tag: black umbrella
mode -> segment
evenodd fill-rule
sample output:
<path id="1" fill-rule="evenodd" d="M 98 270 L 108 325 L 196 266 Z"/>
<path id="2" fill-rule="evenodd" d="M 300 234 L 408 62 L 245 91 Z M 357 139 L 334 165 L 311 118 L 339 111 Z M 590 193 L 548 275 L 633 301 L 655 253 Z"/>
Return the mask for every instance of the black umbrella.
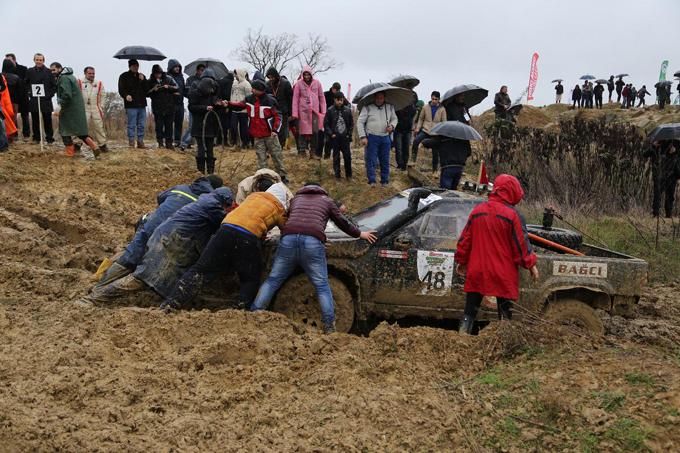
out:
<path id="1" fill-rule="evenodd" d="M 617 78 L 627 77 L 630 75 L 626 73 L 624 73 L 616 75 Z"/>
<path id="2" fill-rule="evenodd" d="M 598 79 L 594 82 L 602 84 L 607 84 L 608 82 L 608 80 L 604 79 Z"/>
<path id="3" fill-rule="evenodd" d="M 229 72 L 229 71 L 225 64 L 221 61 L 217 59 L 211 58 L 200 58 L 193 61 L 187 65 L 184 69 L 185 74 L 190 75 L 194 75 L 199 64 L 203 64 L 206 68 L 210 68 L 214 71 L 216 79 L 220 79 L 226 76 Z"/>
<path id="4" fill-rule="evenodd" d="M 674 73 L 674 77 L 680 77 L 680 71 L 678 71 Z"/>
<path id="5" fill-rule="evenodd" d="M 653 142 L 659 140 L 676 140 L 680 139 L 680 123 L 671 123 L 667 124 L 663 124 L 655 128 L 648 136 L 649 140 Z"/>
<path id="6" fill-rule="evenodd" d="M 388 84 L 401 88 L 412 89 L 419 85 L 420 81 L 419 79 L 413 76 L 407 75 L 400 75 L 391 80 Z"/>
<path id="7" fill-rule="evenodd" d="M 580 80 L 595 80 L 596 78 L 595 76 L 588 74 L 586 74 L 582 76 L 581 75 Z"/>
<path id="8" fill-rule="evenodd" d="M 472 127 L 464 123 L 457 121 L 445 121 L 447 122 L 438 123 L 430 129 L 430 135 L 441 136 L 463 140 L 482 140 L 481 135 Z"/>
<path id="9" fill-rule="evenodd" d="M 658 88 L 660 86 L 672 85 L 672 81 L 660 81 L 656 83 L 655 84 L 654 86 Z"/>
<path id="10" fill-rule="evenodd" d="M 361 108 L 374 102 L 375 95 L 382 92 L 385 94 L 385 102 L 394 105 L 395 110 L 399 110 L 411 104 L 414 100 L 413 91 L 406 89 L 393 86 L 389 84 L 381 83 L 381 84 L 368 92 L 362 97 L 358 103 L 358 107 Z"/>
<path id="11" fill-rule="evenodd" d="M 149 61 L 160 61 L 166 58 L 160 51 L 152 47 L 144 46 L 126 46 L 117 52 L 113 57 L 119 59 L 133 59 Z"/>
<path id="12" fill-rule="evenodd" d="M 380 82 L 374 82 L 376 83 L 371 83 L 360 88 L 356 93 L 352 101 L 353 104 L 359 104 L 360 100 L 370 91 L 378 87 L 383 86 L 388 84 Z"/>
<path id="13" fill-rule="evenodd" d="M 550 82 L 553 83 L 561 82 L 564 80 L 562 79 L 555 79 Z"/>
<path id="14" fill-rule="evenodd" d="M 455 87 L 447 91 L 444 95 L 441 102 L 445 106 L 453 102 L 455 97 L 461 94 L 464 96 L 464 102 L 467 107 L 470 108 L 482 102 L 488 95 L 488 90 L 482 88 L 473 84 L 463 84 Z"/>

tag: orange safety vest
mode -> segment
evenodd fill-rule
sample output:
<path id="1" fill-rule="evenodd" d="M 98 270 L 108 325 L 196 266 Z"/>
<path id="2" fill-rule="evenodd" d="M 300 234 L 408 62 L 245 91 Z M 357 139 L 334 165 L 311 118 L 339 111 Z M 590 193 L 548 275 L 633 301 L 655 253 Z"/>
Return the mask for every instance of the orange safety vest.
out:
<path id="1" fill-rule="evenodd" d="M 17 128 L 15 124 L 13 119 L 14 115 L 14 109 L 11 100 L 8 86 L 7 81 L 4 75 L 2 75 L 3 80 L 6 88 L 0 95 L 0 104 L 4 115 L 5 131 L 8 138 L 13 134 L 17 133 Z"/>

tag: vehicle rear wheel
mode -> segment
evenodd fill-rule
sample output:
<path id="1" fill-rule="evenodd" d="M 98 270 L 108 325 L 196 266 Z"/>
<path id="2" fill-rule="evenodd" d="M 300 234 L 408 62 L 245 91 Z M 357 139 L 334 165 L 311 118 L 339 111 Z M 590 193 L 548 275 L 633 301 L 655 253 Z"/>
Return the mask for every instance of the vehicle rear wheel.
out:
<path id="1" fill-rule="evenodd" d="M 564 325 L 574 326 L 595 335 L 604 335 L 604 327 L 601 320 L 594 309 L 586 303 L 575 299 L 561 299 L 554 302 L 549 303 L 544 314 L 545 318 Z"/>
<path id="2" fill-rule="evenodd" d="M 527 225 L 527 231 L 538 236 L 566 247 L 577 250 L 582 246 L 582 234 L 578 232 L 571 230 L 559 228 L 553 228 L 547 229 L 540 225 Z"/>
<path id="3" fill-rule="evenodd" d="M 318 300 L 314 286 L 310 282 L 305 274 L 300 274 L 288 280 L 278 292 L 272 310 L 284 314 L 290 319 L 319 329 L 323 327 Z M 334 299 L 336 323 L 336 331 L 345 333 L 350 331 L 354 323 L 355 314 L 352 294 L 344 283 L 334 276 L 329 276 L 329 282 Z"/>

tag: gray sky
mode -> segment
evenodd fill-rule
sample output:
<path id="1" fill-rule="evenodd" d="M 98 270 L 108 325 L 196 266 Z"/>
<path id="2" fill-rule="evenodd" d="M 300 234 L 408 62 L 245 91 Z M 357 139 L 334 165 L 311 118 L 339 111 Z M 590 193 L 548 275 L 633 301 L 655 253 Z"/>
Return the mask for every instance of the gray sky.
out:
<path id="1" fill-rule="evenodd" d="M 343 64 L 341 68 L 319 76 L 326 90 L 333 81 L 341 81 L 344 91 L 350 81 L 353 92 L 370 81 L 387 81 L 394 75 L 405 73 L 417 76 L 422 84 L 416 89 L 421 99 L 428 99 L 432 90 L 444 91 L 459 83 L 473 83 L 488 89 L 490 94 L 481 107 L 490 108 L 492 96 L 502 84 L 507 84 L 513 100 L 527 86 L 531 56 L 537 51 L 539 75 L 533 106 L 553 102 L 554 92 L 550 79 L 563 78 L 569 90 L 583 73 L 590 73 L 603 78 L 622 72 L 631 73 L 630 81 L 639 87 L 644 83 L 649 88 L 657 81 L 662 60 L 669 59 L 669 79 L 680 67 L 680 0 L 572 2 L 549 0 L 480 0 L 470 1 L 438 0 L 346 1 L 312 0 L 220 2 L 166 0 L 162 2 L 120 0 L 107 2 L 67 0 L 0 0 L 0 15 L 3 19 L 3 53 L 14 52 L 20 63 L 31 66 L 34 52 L 44 53 L 48 63 L 55 60 L 72 67 L 79 76 L 84 66 L 93 65 L 108 90 L 115 90 L 118 75 L 128 68 L 125 61 L 111 58 L 122 46 L 135 44 L 150 45 L 185 64 L 198 57 L 211 56 L 222 59 L 230 69 L 244 65 L 233 58 L 231 51 L 239 45 L 248 28 L 262 28 L 267 33 L 293 32 L 301 36 L 315 32 L 327 36 L 334 57 Z M 152 62 L 142 62 L 141 70 L 148 75 Z"/>

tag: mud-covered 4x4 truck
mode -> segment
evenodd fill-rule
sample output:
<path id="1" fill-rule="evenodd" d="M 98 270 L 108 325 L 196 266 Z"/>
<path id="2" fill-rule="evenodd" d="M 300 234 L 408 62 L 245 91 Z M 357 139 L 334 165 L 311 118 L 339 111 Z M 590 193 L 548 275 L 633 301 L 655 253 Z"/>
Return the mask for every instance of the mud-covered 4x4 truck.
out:
<path id="1" fill-rule="evenodd" d="M 379 238 L 375 244 L 349 237 L 330 224 L 326 232 L 328 239 L 328 272 L 335 303 L 337 330 L 347 332 L 358 323 L 372 317 L 395 319 L 411 316 L 444 319 L 462 319 L 465 302 L 463 287 L 464 279 L 454 272 L 454 257 L 458 238 L 472 209 L 487 199 L 474 193 L 416 188 L 398 194 L 355 215 L 352 220 L 363 230 L 377 230 Z M 530 313 L 548 317 L 560 322 L 569 322 L 596 333 L 602 333 L 604 329 L 596 310 L 625 315 L 636 304 L 647 279 L 648 266 L 645 261 L 606 249 L 582 243 L 580 234 L 569 230 L 551 229 L 529 225 L 530 232 L 580 251 L 584 256 L 566 255 L 535 247 L 541 279 L 534 283 L 527 272 L 521 272 L 520 297 L 513 315 L 520 318 Z M 313 325 L 320 325 L 320 314 L 314 288 L 303 273 L 292 276 L 280 289 L 272 305 L 273 310 L 284 313 L 292 319 Z M 497 311 L 482 306 L 477 321 L 497 319 Z M 278 238 L 269 239 L 266 254 L 269 269 Z"/>

